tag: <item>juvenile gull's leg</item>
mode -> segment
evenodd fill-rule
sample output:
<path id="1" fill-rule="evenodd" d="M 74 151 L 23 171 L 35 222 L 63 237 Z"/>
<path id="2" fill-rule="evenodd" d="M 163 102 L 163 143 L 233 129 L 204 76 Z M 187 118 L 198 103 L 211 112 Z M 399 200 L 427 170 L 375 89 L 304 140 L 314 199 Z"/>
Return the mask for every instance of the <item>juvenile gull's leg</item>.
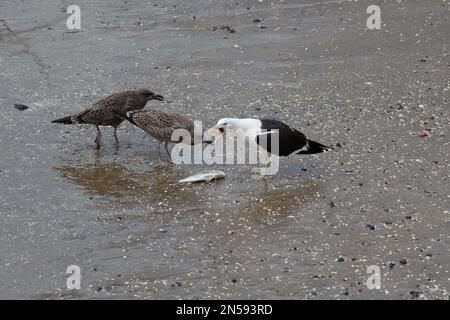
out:
<path id="1" fill-rule="evenodd" d="M 99 126 L 96 125 L 97 134 L 95 139 L 94 141 L 94 145 L 96 149 L 100 149 L 101 133 Z"/>
<path id="2" fill-rule="evenodd" d="M 156 149 L 158 156 L 159 162 L 163 162 L 162 161 L 160 153 L 160 144 L 161 144 L 159 141 Z"/>
<path id="3" fill-rule="evenodd" d="M 168 156 L 169 162 L 172 163 L 173 163 L 171 157 L 170 153 L 168 149 L 168 142 L 165 142 L 164 144 L 166 152 Z"/>
<path id="4" fill-rule="evenodd" d="M 116 146 L 119 146 L 119 143 L 117 135 L 117 128 L 119 127 L 115 126 L 114 127 L 114 133 L 113 133 L 116 144 Z"/>

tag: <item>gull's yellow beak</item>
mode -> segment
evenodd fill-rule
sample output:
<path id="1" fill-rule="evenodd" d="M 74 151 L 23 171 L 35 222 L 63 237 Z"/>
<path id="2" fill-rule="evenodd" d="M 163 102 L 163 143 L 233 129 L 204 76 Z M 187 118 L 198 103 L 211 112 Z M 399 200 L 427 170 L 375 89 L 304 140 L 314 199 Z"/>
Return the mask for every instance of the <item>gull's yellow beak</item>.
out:
<path id="1" fill-rule="evenodd" d="M 208 131 L 209 132 L 216 130 L 219 131 L 220 135 L 214 135 L 214 138 L 213 143 L 215 143 L 221 139 L 222 139 L 226 132 L 225 127 L 224 127 L 220 125 L 216 125 L 216 126 L 209 128 Z"/>
<path id="2" fill-rule="evenodd" d="M 217 125 L 215 126 L 214 126 L 208 129 L 208 132 L 210 132 L 214 130 L 219 130 L 217 129 L 221 126 Z"/>

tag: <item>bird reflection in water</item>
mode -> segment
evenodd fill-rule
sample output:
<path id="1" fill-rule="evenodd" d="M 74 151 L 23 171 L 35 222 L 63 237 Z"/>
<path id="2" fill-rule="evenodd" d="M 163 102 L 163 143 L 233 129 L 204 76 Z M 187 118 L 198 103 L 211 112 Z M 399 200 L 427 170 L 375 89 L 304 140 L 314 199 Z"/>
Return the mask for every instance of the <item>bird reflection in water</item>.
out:
<path id="1" fill-rule="evenodd" d="M 53 168 L 61 175 L 72 183 L 82 187 L 93 195 L 100 196 L 110 196 L 120 198 L 130 196 L 166 194 L 169 189 L 175 193 L 182 187 L 176 185 L 176 181 L 180 177 L 180 173 L 173 168 L 167 165 L 157 165 L 150 167 L 147 171 L 139 172 L 132 170 L 119 163 L 112 162 L 110 163 L 101 163 L 89 164 L 81 166 L 61 166 Z"/>

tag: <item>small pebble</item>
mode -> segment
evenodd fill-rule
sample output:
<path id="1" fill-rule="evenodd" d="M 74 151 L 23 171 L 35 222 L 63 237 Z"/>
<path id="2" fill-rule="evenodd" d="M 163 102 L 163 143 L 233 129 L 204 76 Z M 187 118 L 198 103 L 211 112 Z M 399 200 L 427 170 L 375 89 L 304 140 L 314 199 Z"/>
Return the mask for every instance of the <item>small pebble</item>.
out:
<path id="1" fill-rule="evenodd" d="M 423 138 L 428 136 L 430 134 L 426 131 L 425 130 L 421 131 L 417 133 L 419 137 Z"/>

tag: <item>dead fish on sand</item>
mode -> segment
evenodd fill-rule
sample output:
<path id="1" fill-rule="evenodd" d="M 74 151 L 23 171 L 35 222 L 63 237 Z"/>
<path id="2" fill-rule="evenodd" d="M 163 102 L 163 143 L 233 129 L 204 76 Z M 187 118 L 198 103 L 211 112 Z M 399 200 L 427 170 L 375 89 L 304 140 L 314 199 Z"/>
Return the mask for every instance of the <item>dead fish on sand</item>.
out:
<path id="1" fill-rule="evenodd" d="M 213 180 L 223 178 L 225 177 L 225 173 L 221 171 L 215 170 L 211 171 L 200 172 L 190 176 L 179 181 L 179 183 L 191 183 L 200 182 L 204 181 L 209 182 Z"/>

